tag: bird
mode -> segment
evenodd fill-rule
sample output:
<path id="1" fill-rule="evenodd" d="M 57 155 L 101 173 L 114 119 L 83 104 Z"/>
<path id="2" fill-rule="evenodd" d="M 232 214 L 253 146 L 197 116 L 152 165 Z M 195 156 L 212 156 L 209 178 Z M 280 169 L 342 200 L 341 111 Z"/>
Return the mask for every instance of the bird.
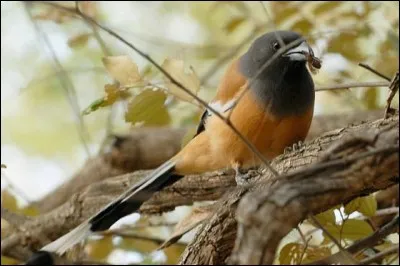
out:
<path id="1" fill-rule="evenodd" d="M 259 166 L 262 162 L 232 129 L 229 125 L 212 112 L 211 108 L 225 117 L 229 117 L 230 122 L 266 159 L 270 160 L 283 153 L 285 149 L 296 143 L 304 141 L 308 133 L 314 113 L 315 92 L 313 78 L 307 67 L 308 56 L 314 56 L 312 48 L 299 32 L 279 30 L 265 33 L 255 39 L 243 54 L 229 64 L 218 85 L 215 97 L 209 103 L 208 108 L 205 108 L 193 138 L 174 156 L 131 187 L 95 214 L 68 233 L 45 246 L 27 261 L 27 265 L 38 264 L 41 259 L 49 263 L 51 253 L 63 254 L 74 245 L 79 243 L 94 232 L 106 230 L 121 218 L 137 211 L 143 203 L 156 192 L 174 183 L 186 175 L 197 174 L 229 168 L 235 169 L 237 185 L 243 184 L 243 169 Z M 275 59 L 266 67 L 262 67 L 275 55 Z"/>

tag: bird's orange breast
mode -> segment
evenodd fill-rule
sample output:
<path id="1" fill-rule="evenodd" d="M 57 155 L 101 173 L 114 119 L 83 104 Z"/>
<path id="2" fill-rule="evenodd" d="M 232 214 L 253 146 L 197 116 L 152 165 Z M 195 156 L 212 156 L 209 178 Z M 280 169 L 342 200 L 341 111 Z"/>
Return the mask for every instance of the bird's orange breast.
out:
<path id="1" fill-rule="evenodd" d="M 269 160 L 280 154 L 284 151 L 285 147 L 290 146 L 295 142 L 302 141 L 306 138 L 313 116 L 313 106 L 310 106 L 309 110 L 303 114 L 294 115 L 285 117 L 277 117 L 268 112 L 268 109 L 262 108 L 252 95 L 252 92 L 247 91 L 244 96 L 233 110 L 230 118 L 232 123 L 245 138 L 252 142 L 257 149 Z M 208 126 L 205 133 L 208 134 L 214 154 L 224 154 L 223 163 L 226 163 L 227 159 L 231 163 L 237 163 L 243 166 L 252 166 L 260 163 L 258 159 L 242 140 L 235 134 L 232 129 L 217 117 L 212 117 L 208 122 Z"/>

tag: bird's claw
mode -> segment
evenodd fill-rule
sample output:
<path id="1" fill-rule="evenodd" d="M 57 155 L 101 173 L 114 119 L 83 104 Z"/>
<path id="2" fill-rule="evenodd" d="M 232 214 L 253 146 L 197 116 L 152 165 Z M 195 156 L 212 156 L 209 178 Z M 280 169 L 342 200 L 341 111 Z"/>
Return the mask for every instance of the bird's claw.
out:
<path id="1" fill-rule="evenodd" d="M 284 149 L 284 154 L 294 151 L 298 151 L 304 144 L 304 143 L 305 142 L 299 141 L 295 143 L 291 146 L 289 146 Z"/>
<path id="2" fill-rule="evenodd" d="M 250 184 L 250 182 L 249 181 L 256 176 L 257 176 L 257 171 L 249 169 L 247 170 L 242 169 L 238 168 L 235 168 L 235 180 L 238 186 L 245 186 Z"/>

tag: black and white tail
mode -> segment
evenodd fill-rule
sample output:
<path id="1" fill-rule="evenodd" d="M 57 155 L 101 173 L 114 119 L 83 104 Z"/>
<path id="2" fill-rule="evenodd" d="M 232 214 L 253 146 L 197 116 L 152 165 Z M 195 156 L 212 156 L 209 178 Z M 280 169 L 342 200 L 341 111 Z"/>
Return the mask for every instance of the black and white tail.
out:
<path id="1" fill-rule="evenodd" d="M 175 161 L 169 160 L 156 169 L 150 174 L 134 185 L 96 214 L 65 235 L 50 243 L 42 248 L 41 251 L 57 253 L 57 254 L 61 255 L 73 246 L 79 243 L 89 236 L 92 232 L 107 230 L 110 226 L 123 217 L 137 211 L 143 202 L 150 198 L 154 192 L 156 192 L 180 179 L 182 177 L 174 174 Z M 32 260 L 27 262 L 32 265 Z"/>

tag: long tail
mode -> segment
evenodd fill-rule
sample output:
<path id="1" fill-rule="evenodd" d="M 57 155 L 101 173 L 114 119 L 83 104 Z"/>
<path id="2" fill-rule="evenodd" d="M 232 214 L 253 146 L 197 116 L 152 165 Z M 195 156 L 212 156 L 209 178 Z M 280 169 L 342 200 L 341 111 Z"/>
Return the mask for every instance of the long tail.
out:
<path id="1" fill-rule="evenodd" d="M 61 255 L 76 244 L 81 242 L 93 232 L 106 230 L 113 224 L 121 218 L 138 210 L 142 203 L 151 197 L 153 193 L 179 180 L 183 176 L 175 175 L 173 173 L 176 162 L 169 160 L 156 169 L 149 175 L 126 191 L 96 214 L 68 233 L 54 241 L 43 247 L 41 251 L 53 252 Z"/>

